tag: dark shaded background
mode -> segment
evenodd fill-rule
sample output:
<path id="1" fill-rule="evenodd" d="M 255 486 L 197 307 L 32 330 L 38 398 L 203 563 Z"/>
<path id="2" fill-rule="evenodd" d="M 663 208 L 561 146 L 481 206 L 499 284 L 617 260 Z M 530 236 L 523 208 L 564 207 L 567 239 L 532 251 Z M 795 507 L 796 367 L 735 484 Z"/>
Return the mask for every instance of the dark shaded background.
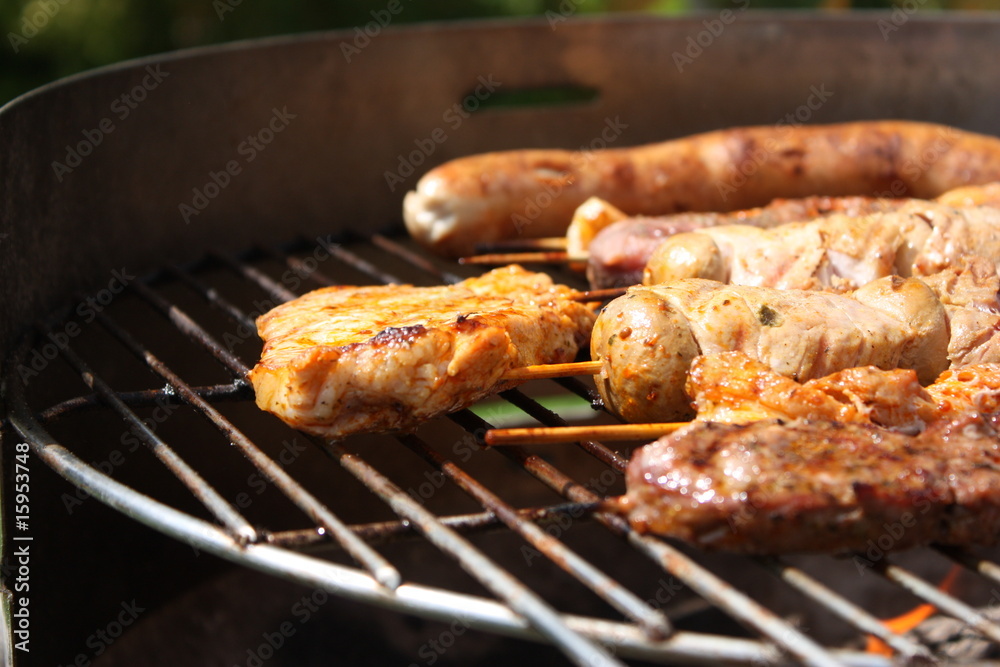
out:
<path id="1" fill-rule="evenodd" d="M 384 11 L 393 0 L 286 0 L 281 2 L 254 0 L 29 0 L 3 0 L 0 4 L 0 25 L 3 29 L 3 43 L 0 47 L 0 104 L 47 82 L 78 72 L 122 60 L 194 46 L 265 36 L 360 26 L 373 20 L 373 12 Z M 541 15 L 549 11 L 578 13 L 635 12 L 678 14 L 731 6 L 730 0 L 434 0 L 397 0 L 402 8 L 393 18 L 393 23 L 405 23 L 491 17 Z M 974 10 L 1000 9 L 1000 1 L 990 0 L 751 0 L 753 9 L 795 8 L 829 11 L 901 7 L 922 12 L 944 9 Z"/>

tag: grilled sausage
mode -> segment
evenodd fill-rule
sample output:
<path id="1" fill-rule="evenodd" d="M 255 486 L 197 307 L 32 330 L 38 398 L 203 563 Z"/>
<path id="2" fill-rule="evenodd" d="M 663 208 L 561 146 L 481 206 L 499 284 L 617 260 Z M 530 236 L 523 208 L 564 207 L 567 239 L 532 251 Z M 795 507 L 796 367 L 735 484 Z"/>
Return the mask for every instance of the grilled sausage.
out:
<path id="1" fill-rule="evenodd" d="M 845 197 L 812 196 L 798 199 L 777 199 L 762 207 L 725 213 L 712 212 L 682 213 L 656 217 L 634 216 L 609 224 L 598 231 L 591 230 L 592 240 L 587 248 L 573 247 L 572 241 L 566 245 L 573 256 L 588 255 L 587 277 L 594 289 L 630 286 L 642 282 L 643 271 L 657 247 L 671 236 L 723 225 L 747 225 L 768 229 L 793 222 L 808 221 L 839 213 L 847 216 L 856 217 L 894 210 L 912 200 L 853 196 Z M 567 240 L 574 229 L 575 219 L 567 233 Z M 712 277 L 700 273 L 700 277 Z"/>
<path id="2" fill-rule="evenodd" d="M 902 121 L 878 121 L 812 126 L 765 126 L 722 130 L 645 146 L 589 152 L 558 150 L 525 150 L 489 153 L 452 160 L 426 173 L 404 200 L 404 219 L 413 237 L 432 250 L 449 255 L 471 254 L 476 243 L 509 238 L 551 236 L 564 234 L 576 207 L 592 195 L 602 198 L 631 215 L 656 215 L 684 211 L 729 211 L 763 205 L 775 198 L 815 195 L 864 195 L 930 198 L 956 187 L 1000 180 L 1000 139 L 939 125 Z"/>
<path id="3" fill-rule="evenodd" d="M 915 368 L 928 383 L 947 366 L 948 344 L 943 306 L 923 283 L 916 279 L 886 278 L 879 280 L 890 284 L 870 286 L 860 299 L 829 293 L 728 285 L 701 279 L 687 279 L 660 286 L 630 288 L 626 295 L 609 303 L 598 317 L 591 339 L 591 357 L 604 363 L 595 381 L 607 408 L 630 422 L 657 422 L 688 418 L 694 415 L 683 388 L 693 359 L 698 355 L 740 350 L 781 374 L 799 380 L 816 378 L 847 368 L 869 365 L 884 369 Z M 922 314 L 914 326 L 906 319 L 918 312 Z"/>
<path id="4" fill-rule="evenodd" d="M 928 202 L 914 201 L 895 210 L 860 218 L 839 214 L 807 222 L 791 223 L 768 229 L 745 225 L 726 225 L 670 236 L 654 250 L 643 272 L 643 284 L 656 284 L 684 278 L 698 277 L 736 284 L 757 285 L 790 289 L 850 289 L 891 274 L 911 275 L 917 257 L 928 244 L 932 231 L 926 219 L 963 220 L 961 242 L 948 245 L 951 255 L 981 248 L 975 241 L 985 241 L 998 227 L 1000 212 L 995 209 L 953 209 Z"/>

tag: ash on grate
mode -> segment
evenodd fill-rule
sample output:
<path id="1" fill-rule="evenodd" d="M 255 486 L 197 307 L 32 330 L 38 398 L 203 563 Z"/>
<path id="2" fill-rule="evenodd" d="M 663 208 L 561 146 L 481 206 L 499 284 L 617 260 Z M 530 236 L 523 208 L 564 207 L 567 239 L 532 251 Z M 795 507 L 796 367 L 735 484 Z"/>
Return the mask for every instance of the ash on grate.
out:
<path id="1" fill-rule="evenodd" d="M 964 622 L 954 618 L 943 616 L 935 616 L 923 622 L 907 635 L 911 639 L 926 645 L 937 655 L 950 660 L 958 661 L 1000 659 L 1000 646 L 988 639 Z M 977 611 L 992 622 L 1000 621 L 1000 607 L 990 606 Z"/>

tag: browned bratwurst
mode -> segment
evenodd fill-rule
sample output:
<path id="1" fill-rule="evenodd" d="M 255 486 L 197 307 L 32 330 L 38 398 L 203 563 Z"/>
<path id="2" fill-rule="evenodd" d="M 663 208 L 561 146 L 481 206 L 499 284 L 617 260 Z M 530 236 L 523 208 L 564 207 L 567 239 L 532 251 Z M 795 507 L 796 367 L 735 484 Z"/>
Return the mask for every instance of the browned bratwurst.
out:
<path id="1" fill-rule="evenodd" d="M 519 237 L 555 236 L 564 234 L 576 207 L 593 195 L 604 199 L 631 215 L 657 215 L 687 211 L 730 211 L 764 205 L 775 198 L 817 195 L 856 195 L 931 198 L 956 187 L 1000 180 L 1000 139 L 939 125 L 904 121 L 875 121 L 813 126 L 764 126 L 721 130 L 639 147 L 587 152 L 560 150 L 523 150 L 489 153 L 452 160 L 428 172 L 404 199 L 404 219 L 412 236 L 430 249 L 448 255 L 472 254 L 477 243 Z"/>

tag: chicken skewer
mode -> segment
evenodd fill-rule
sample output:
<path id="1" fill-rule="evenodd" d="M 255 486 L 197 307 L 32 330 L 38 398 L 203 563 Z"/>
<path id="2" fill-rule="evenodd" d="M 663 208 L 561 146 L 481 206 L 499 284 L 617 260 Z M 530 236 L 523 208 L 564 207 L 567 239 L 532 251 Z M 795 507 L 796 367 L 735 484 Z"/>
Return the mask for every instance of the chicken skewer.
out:
<path id="1" fill-rule="evenodd" d="M 885 369 L 913 368 L 923 383 L 930 383 L 949 366 L 949 338 L 945 308 L 928 286 L 920 280 L 891 277 L 878 280 L 849 295 L 722 284 L 708 280 L 688 279 L 660 286 L 630 288 L 626 295 L 609 303 L 597 318 L 591 339 L 591 358 L 603 364 L 594 380 L 608 410 L 629 422 L 659 422 L 690 418 L 693 412 L 682 389 L 693 361 L 699 355 L 735 350 L 744 352 L 783 375 L 805 381 L 842 369 L 870 365 Z"/>
<path id="2" fill-rule="evenodd" d="M 426 419 L 460 409 L 488 395 L 515 386 L 519 381 L 504 377 L 509 370 L 528 365 L 571 361 L 588 339 L 595 318 L 594 305 L 576 302 L 572 289 L 554 284 L 549 277 L 511 266 L 446 287 L 419 288 L 410 286 L 338 287 L 320 289 L 275 308 L 258 319 L 258 329 L 265 346 L 259 362 L 249 374 L 258 406 L 298 429 L 335 439 L 354 433 L 412 429 Z"/>
<path id="3" fill-rule="evenodd" d="M 1000 410 L 1000 363 L 987 363 L 946 370 L 930 385 L 923 387 L 912 369 L 883 370 L 872 366 L 845 369 L 823 377 L 801 382 L 780 374 L 742 352 L 733 351 L 699 356 L 694 360 L 685 384 L 685 393 L 696 414 L 695 421 L 741 424 L 764 420 L 826 419 L 841 422 L 869 423 L 907 433 L 917 433 L 936 420 L 954 418 L 966 412 L 992 413 Z M 487 431 L 485 441 L 491 445 L 551 444 L 573 442 L 584 439 L 617 440 L 642 440 L 675 432 L 690 422 L 658 422 L 654 423 L 498 429 Z"/>
<path id="4" fill-rule="evenodd" d="M 716 226 L 739 224 L 770 228 L 791 222 L 805 221 L 836 213 L 856 216 L 893 210 L 909 200 L 854 196 L 811 196 L 802 198 L 776 199 L 761 207 L 729 212 L 688 212 L 657 216 L 629 216 L 608 202 L 595 197 L 589 199 L 576 209 L 564 237 L 509 240 L 488 245 L 490 252 L 462 258 L 459 262 L 473 264 L 503 264 L 518 261 L 548 263 L 588 263 L 587 272 L 614 278 L 591 277 L 592 284 L 606 286 L 629 285 L 641 282 L 639 277 L 627 282 L 627 277 L 634 274 L 641 277 L 641 271 L 657 244 L 671 235 Z M 977 188 L 966 188 L 967 193 L 975 193 Z"/>
<path id="5" fill-rule="evenodd" d="M 741 225 L 715 227 L 669 237 L 656 248 L 644 271 L 643 284 L 655 284 L 681 278 L 697 277 L 732 283 L 801 289 L 850 289 L 887 275 L 926 276 L 942 270 L 969 256 L 981 256 L 1000 264 L 1000 209 L 984 207 L 958 209 L 928 202 L 909 202 L 895 211 L 858 218 L 838 215 L 803 223 L 793 223 L 767 230 Z"/>
<path id="6" fill-rule="evenodd" d="M 261 361 L 251 374 L 260 407 L 274 412 L 298 428 L 335 437 L 358 431 L 379 431 L 411 428 L 424 419 L 459 408 L 531 376 L 515 369 L 536 364 L 571 360 L 594 320 L 592 307 L 566 305 L 577 295 L 567 288 L 554 288 L 548 278 L 511 268 L 506 279 L 502 270 L 451 288 L 365 288 L 320 290 L 260 318 L 261 332 L 266 344 Z M 905 327 L 898 344 L 912 334 L 925 343 L 937 335 L 935 353 L 923 356 L 910 350 L 908 359 L 941 360 L 941 304 L 914 287 L 890 289 L 879 307 L 884 310 L 887 303 Z M 971 312 L 966 329 L 969 358 L 990 359 L 1000 346 L 976 340 L 981 323 L 1000 318 L 1000 304 L 990 313 L 959 303 L 946 306 L 956 312 Z M 377 307 L 372 313 L 371 303 L 387 300 L 392 314 L 384 318 Z M 905 305 L 900 294 L 916 294 L 916 305 Z M 635 404 L 644 402 L 660 409 L 656 401 L 626 399 Z M 600 349 L 592 345 L 592 355 L 601 362 Z M 476 355 L 482 357 L 481 368 L 469 360 Z M 504 311 L 490 321 L 491 308 Z M 635 386 L 616 393 L 627 398 Z M 873 287 L 858 294 L 876 294 Z M 648 421 L 642 418 L 625 417 L 631 421 Z M 605 397 L 612 409 L 621 409 Z"/>
<path id="7" fill-rule="evenodd" d="M 817 196 L 798 199 L 781 199 L 759 208 L 727 213 L 685 213 L 656 217 L 629 217 L 606 202 L 593 198 L 577 208 L 565 238 L 525 239 L 519 244 L 542 243 L 546 246 L 543 252 L 492 253 L 463 258 L 462 263 L 501 264 L 513 262 L 570 262 L 571 266 L 585 268 L 591 285 L 596 289 L 633 285 L 643 281 L 643 272 L 657 248 L 674 235 L 736 225 L 772 229 L 790 223 L 807 222 L 835 215 L 856 218 L 879 213 L 890 213 L 904 206 L 914 211 L 933 204 L 924 200 L 859 197 L 828 197 Z M 946 192 L 932 202 L 955 208 L 986 206 L 1000 209 L 1000 182 L 981 186 L 969 186 Z M 565 252 L 557 252 L 555 241 L 561 241 Z"/>
<path id="8" fill-rule="evenodd" d="M 497 264 L 513 262 L 567 262 L 582 266 L 585 262 L 588 279 L 595 289 L 633 285 L 643 281 L 643 272 L 657 248 L 673 235 L 733 225 L 747 225 L 768 230 L 789 223 L 810 221 L 834 215 L 853 218 L 894 211 L 904 206 L 917 211 L 929 203 L 923 200 L 858 197 L 817 197 L 775 200 L 763 207 L 729 213 L 686 213 L 657 217 L 629 217 L 606 202 L 593 198 L 577 208 L 565 238 L 525 239 L 522 244 L 531 241 L 547 245 L 544 252 L 499 253 L 479 255 L 462 259 L 466 263 Z M 971 186 L 949 191 L 934 200 L 937 204 L 958 208 L 985 206 L 1000 208 L 1000 182 L 979 186 Z M 561 241 L 564 253 L 556 252 L 555 241 Z"/>
<path id="9" fill-rule="evenodd" d="M 1000 361 L 1000 280 L 993 269 L 978 276 L 973 270 L 953 270 L 937 275 L 937 292 L 922 280 L 895 276 L 879 279 L 849 294 L 840 294 L 731 285 L 691 278 L 660 286 L 630 288 L 626 294 L 608 304 L 597 318 L 591 339 L 591 363 L 559 368 L 541 368 L 549 376 L 591 372 L 607 409 L 629 423 L 669 423 L 691 417 L 694 411 L 683 391 L 693 360 L 701 355 L 740 350 L 782 375 L 804 381 L 844 369 L 868 365 L 885 369 L 912 368 L 921 383 L 929 384 L 947 368 Z M 518 380 L 531 375 L 537 369 L 519 369 Z M 983 268 L 983 262 L 973 262 L 972 268 Z"/>

